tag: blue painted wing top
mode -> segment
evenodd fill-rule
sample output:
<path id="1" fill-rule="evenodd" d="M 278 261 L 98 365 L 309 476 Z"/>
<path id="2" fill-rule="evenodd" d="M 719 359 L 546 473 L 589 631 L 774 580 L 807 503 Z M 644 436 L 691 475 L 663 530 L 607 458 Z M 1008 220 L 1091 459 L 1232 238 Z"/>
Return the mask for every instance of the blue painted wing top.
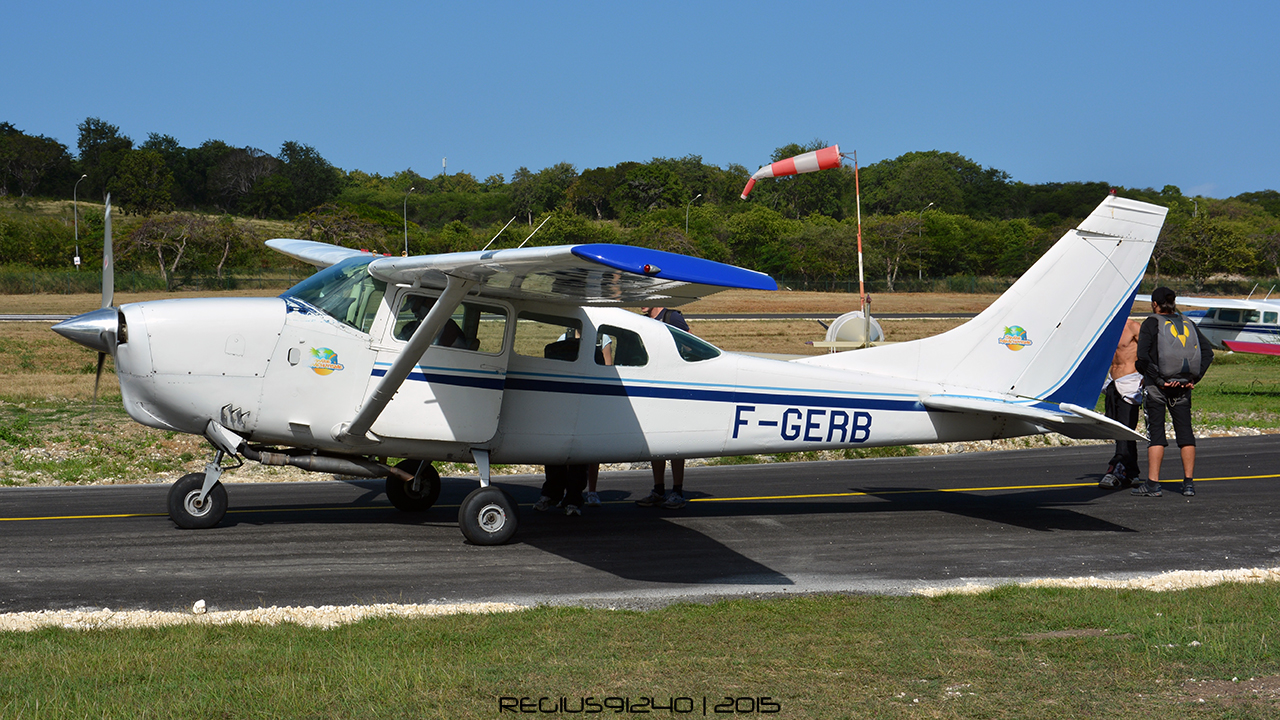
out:
<path id="1" fill-rule="evenodd" d="M 739 267 L 688 256 L 644 248 L 604 243 L 492 250 L 407 257 L 377 257 L 369 263 L 369 274 L 388 283 L 443 288 L 448 275 L 476 281 L 480 286 L 473 292 L 482 296 L 510 299 L 534 299 L 548 302 L 597 306 L 680 305 L 727 288 L 777 290 L 777 285 L 769 276 Z M 311 241 L 278 239 L 268 241 L 269 247 L 323 268 L 362 252 Z"/>

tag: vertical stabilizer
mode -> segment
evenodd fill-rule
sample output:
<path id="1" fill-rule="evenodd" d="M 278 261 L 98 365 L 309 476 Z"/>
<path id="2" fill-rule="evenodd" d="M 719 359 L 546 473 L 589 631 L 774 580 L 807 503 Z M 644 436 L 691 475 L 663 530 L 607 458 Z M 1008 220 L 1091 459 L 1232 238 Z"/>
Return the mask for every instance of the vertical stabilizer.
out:
<path id="1" fill-rule="evenodd" d="M 1011 287 L 986 310 L 966 324 L 940 335 L 908 343 L 804 359 L 798 362 L 863 371 L 888 376 L 943 384 L 947 391 L 966 390 L 1093 407 L 1168 208 L 1111 195 L 1082 223 L 1063 237 Z"/>

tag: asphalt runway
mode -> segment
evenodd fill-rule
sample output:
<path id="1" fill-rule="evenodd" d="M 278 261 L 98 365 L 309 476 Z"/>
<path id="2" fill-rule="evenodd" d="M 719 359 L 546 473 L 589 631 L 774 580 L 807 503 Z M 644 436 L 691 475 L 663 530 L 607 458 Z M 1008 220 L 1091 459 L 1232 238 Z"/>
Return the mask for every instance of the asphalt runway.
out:
<path id="1" fill-rule="evenodd" d="M 423 515 L 407 515 L 390 507 L 378 481 L 227 485 L 231 509 L 220 527 L 202 531 L 177 530 L 165 514 L 166 485 L 0 489 L 0 611 L 91 608 L 173 610 L 203 598 L 212 611 L 284 605 L 496 601 L 646 607 L 678 600 L 816 592 L 904 593 L 916 588 L 1054 577 L 1121 577 L 1170 571 L 1275 567 L 1280 561 L 1280 438 L 1265 437 L 1204 439 L 1199 446 L 1197 496 L 1185 499 L 1168 485 L 1162 498 L 1136 497 L 1095 487 L 1111 453 L 1109 445 L 908 458 L 693 468 L 685 476 L 689 505 L 678 511 L 635 507 L 651 484 L 648 472 L 603 473 L 599 484 L 605 507 L 586 509 L 582 518 L 532 511 L 541 478 L 533 475 L 497 478 L 520 502 L 521 527 L 512 544 L 498 547 L 469 546 L 457 528 L 457 506 L 475 480 L 445 479 L 439 505 Z M 1179 478 L 1180 464 L 1171 456 L 1164 475 Z"/>

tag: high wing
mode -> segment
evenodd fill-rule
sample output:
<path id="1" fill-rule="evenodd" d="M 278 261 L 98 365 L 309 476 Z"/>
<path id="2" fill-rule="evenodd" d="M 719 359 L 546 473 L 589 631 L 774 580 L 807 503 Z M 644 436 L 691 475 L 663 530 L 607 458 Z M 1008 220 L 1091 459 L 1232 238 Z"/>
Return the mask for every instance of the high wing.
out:
<path id="1" fill-rule="evenodd" d="M 450 277 L 476 284 L 471 292 L 481 296 L 594 306 L 680 305 L 727 288 L 777 290 L 777 284 L 765 274 L 708 260 L 645 248 L 607 244 L 571 245 L 506 249 L 405 257 L 378 257 L 369 264 L 369 274 L 388 283 L 444 289 Z M 266 242 L 269 247 L 322 268 L 363 253 L 313 241 L 276 239 Z"/>
<path id="2" fill-rule="evenodd" d="M 365 251 L 352 249 L 321 242 L 296 239 L 277 238 L 265 241 L 267 246 L 284 254 L 322 269 L 329 267 L 352 257 L 372 254 Z"/>

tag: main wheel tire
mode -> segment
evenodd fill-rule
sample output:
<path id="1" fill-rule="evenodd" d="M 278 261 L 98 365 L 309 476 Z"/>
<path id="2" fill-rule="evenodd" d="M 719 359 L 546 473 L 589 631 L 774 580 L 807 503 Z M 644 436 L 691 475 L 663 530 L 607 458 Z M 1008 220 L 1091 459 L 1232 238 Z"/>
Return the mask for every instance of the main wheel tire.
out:
<path id="1" fill-rule="evenodd" d="M 499 545 L 508 541 L 514 534 L 518 526 L 517 505 L 513 498 L 503 490 L 491 486 L 479 488 L 468 495 L 461 504 L 459 512 L 459 522 L 462 533 L 471 543 L 478 545 Z"/>
<path id="2" fill-rule="evenodd" d="M 416 493 L 412 488 L 413 483 L 391 476 L 386 479 L 385 491 L 390 502 L 398 509 L 404 512 L 424 512 L 432 507 L 439 497 L 441 486 L 439 474 L 431 463 L 412 459 L 407 459 L 398 464 L 397 468 L 414 475 L 420 486 Z"/>
<path id="3" fill-rule="evenodd" d="M 228 506 L 227 493 L 221 482 L 215 484 L 202 503 L 198 499 L 205 480 L 205 473 L 192 473 L 183 476 L 172 485 L 168 495 L 168 504 L 169 516 L 178 527 L 186 529 L 206 529 L 217 525 L 224 517 Z"/>

